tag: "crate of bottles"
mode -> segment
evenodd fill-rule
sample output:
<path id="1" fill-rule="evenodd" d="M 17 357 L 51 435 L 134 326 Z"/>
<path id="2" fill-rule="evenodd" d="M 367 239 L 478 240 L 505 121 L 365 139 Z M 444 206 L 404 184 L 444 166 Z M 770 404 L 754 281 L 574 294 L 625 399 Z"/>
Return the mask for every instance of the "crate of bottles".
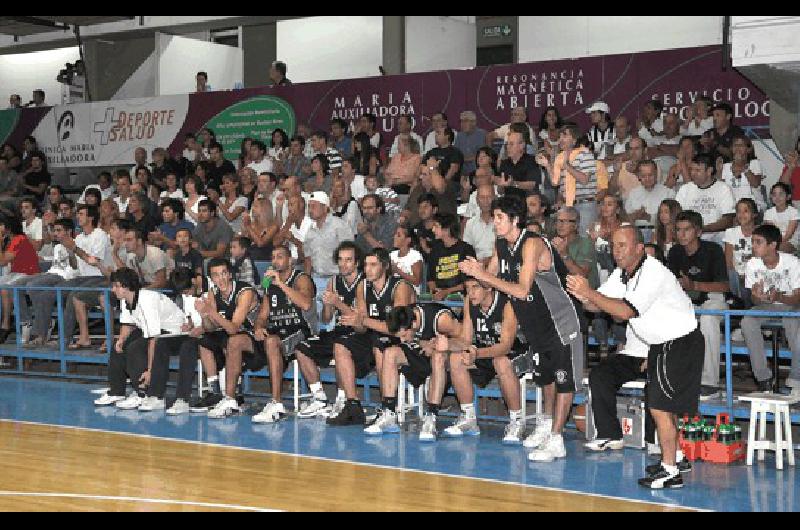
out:
<path id="1" fill-rule="evenodd" d="M 688 416 L 684 416 L 684 418 L 678 420 L 679 438 L 679 445 L 681 450 L 689 461 L 696 461 L 701 459 L 701 448 L 706 427 L 706 421 L 698 416 L 690 420 Z"/>
<path id="2" fill-rule="evenodd" d="M 742 432 L 739 426 L 731 422 L 728 414 L 724 413 L 717 415 L 712 435 L 710 439 L 704 439 L 701 448 L 701 457 L 703 461 L 713 462 L 720 464 L 730 464 L 744 459 L 746 455 L 745 443 L 742 439 Z"/>

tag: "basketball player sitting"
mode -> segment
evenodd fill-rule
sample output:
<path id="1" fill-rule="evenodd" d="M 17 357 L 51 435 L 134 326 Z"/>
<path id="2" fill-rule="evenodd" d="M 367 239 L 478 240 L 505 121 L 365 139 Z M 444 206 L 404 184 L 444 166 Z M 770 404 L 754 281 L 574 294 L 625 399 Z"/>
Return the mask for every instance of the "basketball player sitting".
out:
<path id="1" fill-rule="evenodd" d="M 272 399 L 261 412 L 253 417 L 253 423 L 274 423 L 286 414 L 281 398 L 284 372 L 286 364 L 285 358 L 293 353 L 300 342 L 312 335 L 311 329 L 316 323 L 315 285 L 308 275 L 294 268 L 290 248 L 284 244 L 274 248 L 272 254 L 272 268 L 265 273 L 265 279 L 270 278 L 271 282 L 267 290 L 256 321 L 254 336 L 256 340 L 263 341 L 268 360 L 272 394 Z"/>
<path id="2" fill-rule="evenodd" d="M 461 413 L 455 424 L 445 429 L 444 434 L 449 437 L 476 436 L 480 434 L 474 404 L 473 383 L 484 389 L 497 376 L 503 397 L 509 410 L 510 421 L 505 430 L 503 444 L 521 445 L 524 428 L 521 406 L 520 384 L 511 362 L 524 350 L 517 339 L 517 318 L 507 296 L 471 278 L 464 283 L 467 291 L 461 339 L 449 340 L 448 349 L 452 351 L 449 362 L 452 381 L 461 409 Z"/>
<path id="3" fill-rule="evenodd" d="M 356 394 L 356 379 L 365 377 L 371 369 L 374 361 L 379 378 L 382 372 L 383 351 L 387 346 L 399 344 L 399 340 L 389 334 L 386 322 L 387 315 L 394 307 L 414 304 L 416 300 L 414 288 L 406 281 L 391 275 L 391 262 L 389 252 L 381 248 L 376 248 L 365 256 L 365 279 L 357 286 L 356 311 L 341 316 L 341 324 L 354 328 L 353 332 L 335 340 L 334 350 L 337 378 L 346 395 L 346 403 L 339 415 L 329 417 L 327 421 L 328 425 L 363 425 L 365 421 L 363 408 Z"/>
<path id="4" fill-rule="evenodd" d="M 380 378 L 381 382 L 383 413 L 378 421 L 364 431 L 369 435 L 378 435 L 399 432 L 396 413 L 399 373 L 403 373 L 409 383 L 416 387 L 425 383 L 426 379 L 434 373 L 428 388 L 428 411 L 424 417 L 420 437 L 420 441 L 434 441 L 436 437 L 436 420 L 445 386 L 447 353 L 435 351 L 435 338 L 440 335 L 454 338 L 461 335 L 461 326 L 454 313 L 444 305 L 431 303 L 396 307 L 388 314 L 386 322 L 388 331 L 401 340 L 400 344 L 387 347 L 383 352 L 383 370 Z"/>

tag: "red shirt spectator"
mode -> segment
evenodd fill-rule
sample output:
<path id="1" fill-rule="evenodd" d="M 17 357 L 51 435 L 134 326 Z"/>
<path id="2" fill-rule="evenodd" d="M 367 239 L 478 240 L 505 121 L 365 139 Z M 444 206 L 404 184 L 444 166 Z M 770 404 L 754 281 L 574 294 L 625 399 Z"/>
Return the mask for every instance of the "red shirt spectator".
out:
<path id="1" fill-rule="evenodd" d="M 40 272 L 38 256 L 31 242 L 24 234 L 13 236 L 13 238 L 6 249 L 6 252 L 14 252 L 15 258 L 11 264 L 11 273 L 36 274 Z"/>

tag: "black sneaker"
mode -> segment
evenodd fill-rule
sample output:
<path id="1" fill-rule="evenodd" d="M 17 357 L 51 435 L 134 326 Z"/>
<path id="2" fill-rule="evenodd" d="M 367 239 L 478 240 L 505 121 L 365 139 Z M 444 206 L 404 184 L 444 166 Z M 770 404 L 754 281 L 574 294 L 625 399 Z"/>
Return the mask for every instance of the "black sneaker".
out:
<path id="1" fill-rule="evenodd" d="M 222 395 L 215 393 L 207 393 L 202 397 L 191 402 L 190 403 L 190 413 L 205 413 L 217 405 L 222 399 Z"/>
<path id="2" fill-rule="evenodd" d="M 329 425 L 336 426 L 365 425 L 365 417 L 363 409 L 360 404 L 354 403 L 349 401 L 345 403 L 344 407 L 338 415 L 329 418 L 325 421 Z"/>
<path id="3" fill-rule="evenodd" d="M 699 400 L 702 401 L 709 401 L 720 397 L 720 393 L 717 387 L 708 386 L 702 385 Z"/>
<path id="4" fill-rule="evenodd" d="M 657 473 L 652 474 L 645 478 L 639 479 L 638 483 L 641 486 L 652 489 L 673 489 L 682 488 L 684 484 L 682 479 L 681 472 L 672 477 L 663 467 Z"/>
<path id="5" fill-rule="evenodd" d="M 757 391 L 763 393 L 767 392 L 771 392 L 773 387 L 773 383 L 771 379 L 766 380 L 762 381 L 757 381 Z"/>
<path id="6" fill-rule="evenodd" d="M 677 462 L 676 465 L 680 473 L 688 473 L 692 471 L 692 464 L 688 459 L 684 457 L 681 461 Z M 656 463 L 646 467 L 646 473 L 649 475 L 655 475 L 662 469 L 661 462 Z"/>
<path id="7" fill-rule="evenodd" d="M 244 395 L 238 394 L 237 393 L 236 399 L 238 406 L 241 407 L 244 405 L 245 401 Z"/>

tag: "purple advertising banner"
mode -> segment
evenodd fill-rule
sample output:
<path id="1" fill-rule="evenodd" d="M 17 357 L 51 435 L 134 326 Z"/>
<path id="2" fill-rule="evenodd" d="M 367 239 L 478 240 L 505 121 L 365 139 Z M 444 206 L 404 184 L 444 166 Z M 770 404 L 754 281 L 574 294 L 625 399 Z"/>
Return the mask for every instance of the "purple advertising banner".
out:
<path id="1" fill-rule="evenodd" d="M 228 159 L 237 157 L 239 141 L 246 136 L 268 139 L 275 128 L 282 127 L 292 136 L 298 124 L 305 123 L 312 129 L 328 130 L 331 118 L 342 118 L 352 125 L 366 112 L 374 113 L 386 148 L 396 135 L 398 115 L 409 114 L 413 118 L 415 131 L 424 135 L 430 128 L 432 115 L 443 110 L 448 114 L 450 127 L 459 128 L 459 113 L 470 109 L 478 115 L 478 127 L 490 130 L 508 122 L 511 108 L 522 105 L 528 109 L 529 122 L 536 126 L 546 106 L 556 105 L 564 118 L 575 121 L 586 130 L 590 122 L 584 111 L 594 100 L 602 100 L 610 105 L 612 116 L 625 115 L 634 123 L 639 119 L 643 104 L 650 99 L 660 99 L 667 111 L 684 114 L 687 107 L 701 95 L 730 103 L 735 111 L 735 123 L 747 129 L 756 130 L 761 138 L 769 138 L 769 103 L 762 91 L 734 69 L 723 70 L 721 46 L 705 47 L 476 68 L 470 69 L 301 84 L 285 87 L 250 89 L 189 95 L 188 110 L 180 130 L 168 147 L 175 156 L 183 150 L 184 134 L 211 127 L 224 146 Z M 9 140 L 17 144 L 36 128 L 43 115 L 40 109 L 24 110 Z"/>

